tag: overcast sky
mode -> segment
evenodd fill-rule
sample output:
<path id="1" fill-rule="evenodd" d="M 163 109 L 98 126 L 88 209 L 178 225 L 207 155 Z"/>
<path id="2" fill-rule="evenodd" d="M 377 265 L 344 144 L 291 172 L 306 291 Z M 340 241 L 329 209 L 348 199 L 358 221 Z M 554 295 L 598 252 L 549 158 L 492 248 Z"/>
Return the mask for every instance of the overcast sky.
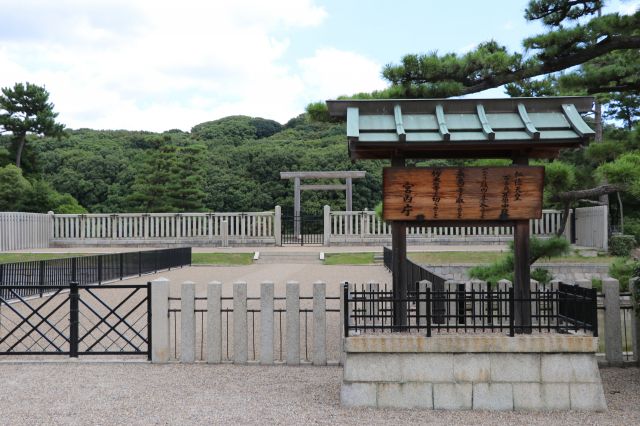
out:
<path id="1" fill-rule="evenodd" d="M 519 49 L 522 38 L 542 31 L 539 23 L 527 23 L 522 17 L 527 0 L 267 0 L 180 0 L 0 0 L 0 88 L 26 81 L 47 87 L 60 120 L 70 128 L 119 129 L 163 131 L 176 128 L 187 130 L 198 123 L 236 114 L 271 118 L 283 123 L 301 113 L 308 102 L 387 87 L 379 74 L 384 64 L 398 61 L 405 53 L 448 52 L 465 52 L 481 41 L 494 39 L 514 50 Z M 640 0 L 611 1 L 608 10 L 630 13 L 640 6 Z M 503 96 L 500 89 L 481 94 L 487 97 Z"/>

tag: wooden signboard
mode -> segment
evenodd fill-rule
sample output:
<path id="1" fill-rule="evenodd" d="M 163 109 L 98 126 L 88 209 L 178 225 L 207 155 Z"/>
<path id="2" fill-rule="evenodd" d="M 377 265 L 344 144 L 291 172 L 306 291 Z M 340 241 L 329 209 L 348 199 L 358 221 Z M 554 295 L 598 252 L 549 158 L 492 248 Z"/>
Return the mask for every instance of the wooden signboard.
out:
<path id="1" fill-rule="evenodd" d="M 383 175 L 383 200 L 384 204 L 383 217 L 389 221 L 509 221 L 541 218 L 544 175 L 544 167 L 516 166 L 507 167 L 479 167 L 405 168 L 385 168 Z"/>

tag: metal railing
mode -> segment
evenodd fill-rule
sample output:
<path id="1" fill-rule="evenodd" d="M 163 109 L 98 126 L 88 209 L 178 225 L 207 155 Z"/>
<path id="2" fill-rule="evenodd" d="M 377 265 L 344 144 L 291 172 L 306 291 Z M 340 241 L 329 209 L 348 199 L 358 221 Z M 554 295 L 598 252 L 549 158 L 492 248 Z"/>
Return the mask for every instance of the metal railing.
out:
<path id="1" fill-rule="evenodd" d="M 47 293 L 46 288 L 52 286 L 67 286 L 71 282 L 76 282 L 81 285 L 93 285 L 145 274 L 158 272 L 162 270 L 191 265 L 191 247 L 175 248 L 77 257 L 12 263 L 0 264 L 0 286 L 7 287 L 0 291 L 0 298 L 10 300 L 15 298 L 15 294 L 9 292 L 7 288 L 11 286 L 20 286 L 17 294 L 21 297 L 27 297 L 37 295 L 42 296 Z"/>
<path id="2" fill-rule="evenodd" d="M 418 281 L 427 280 L 433 284 L 435 290 L 441 290 L 444 288 L 444 284 L 447 280 L 431 271 L 407 258 L 405 261 L 407 288 L 410 291 L 416 291 L 416 284 Z M 393 272 L 393 253 L 391 249 L 384 247 L 383 250 L 384 266 L 391 272 Z"/>
<path id="3" fill-rule="evenodd" d="M 475 283 L 460 283 L 449 287 L 446 291 L 433 290 L 427 285 L 422 286 L 416 291 L 410 291 L 406 297 L 394 298 L 391 291 L 370 289 L 352 290 L 348 284 L 344 284 L 344 317 L 345 336 L 361 333 L 402 332 L 420 332 L 430 336 L 435 333 L 465 333 L 506 332 L 512 336 L 517 333 L 544 332 L 555 332 L 559 333 L 580 332 L 598 335 L 597 305 L 597 294 L 595 289 L 585 289 L 575 286 L 560 284 L 557 289 L 541 284 L 534 287 L 529 298 L 516 298 L 512 289 L 493 289 L 485 284 Z M 532 327 L 521 328 L 514 323 L 514 308 L 517 303 L 529 304 L 531 308 Z M 394 324 L 394 308 L 403 303 L 407 313 L 406 324 Z"/>

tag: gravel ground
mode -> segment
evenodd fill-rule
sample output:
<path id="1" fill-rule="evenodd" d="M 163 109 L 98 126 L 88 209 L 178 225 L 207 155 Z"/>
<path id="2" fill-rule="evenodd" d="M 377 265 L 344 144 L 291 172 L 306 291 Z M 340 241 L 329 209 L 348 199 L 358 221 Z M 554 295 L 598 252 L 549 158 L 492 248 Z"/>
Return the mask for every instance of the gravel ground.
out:
<path id="1" fill-rule="evenodd" d="M 64 424 L 330 424 L 507 424 L 582 424 L 600 424 L 623 425 L 640 424 L 640 371 L 636 368 L 601 370 L 609 409 L 606 413 L 569 412 L 535 413 L 458 412 L 401 410 L 343 409 L 338 402 L 342 370 L 338 367 L 273 367 L 193 364 L 154 365 L 139 363 L 121 363 L 61 362 L 63 363 L 0 364 L 0 425 Z"/>

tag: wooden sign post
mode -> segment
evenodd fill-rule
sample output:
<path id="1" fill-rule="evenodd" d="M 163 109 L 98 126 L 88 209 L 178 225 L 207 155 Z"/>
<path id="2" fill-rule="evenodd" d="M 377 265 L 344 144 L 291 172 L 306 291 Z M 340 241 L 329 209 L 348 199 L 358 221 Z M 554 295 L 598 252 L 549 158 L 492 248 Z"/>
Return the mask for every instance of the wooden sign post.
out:
<path id="1" fill-rule="evenodd" d="M 530 167 L 523 164 L 506 167 L 473 167 L 413 168 L 385 168 L 383 174 L 383 217 L 395 226 L 415 223 L 428 224 L 432 222 L 454 226 L 466 226 L 478 223 L 482 225 L 514 226 L 515 258 L 515 281 L 514 289 L 515 305 L 514 320 L 517 332 L 531 332 L 530 302 L 525 300 L 530 298 L 529 243 L 529 219 L 539 219 L 542 215 L 544 167 Z M 394 250 L 404 251 L 407 247 L 394 247 Z"/>

